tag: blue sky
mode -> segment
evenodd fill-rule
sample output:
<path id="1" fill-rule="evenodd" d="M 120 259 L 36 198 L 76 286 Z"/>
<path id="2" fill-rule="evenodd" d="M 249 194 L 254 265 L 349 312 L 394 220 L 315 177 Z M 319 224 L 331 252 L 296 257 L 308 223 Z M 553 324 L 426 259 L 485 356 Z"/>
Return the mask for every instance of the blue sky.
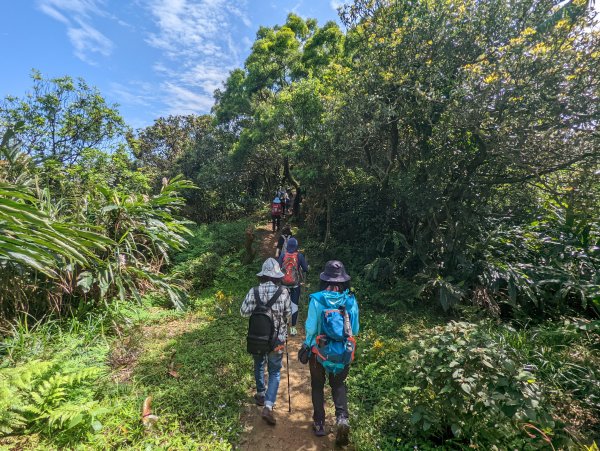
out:
<path id="1" fill-rule="evenodd" d="M 46 78 L 67 75 L 84 78 L 89 84 L 97 87 L 109 102 L 120 104 L 119 110 L 129 125 L 135 128 L 150 125 L 156 118 L 170 114 L 207 113 L 213 104 L 213 91 L 220 86 L 231 69 L 242 66 L 260 25 L 270 26 L 283 23 L 288 13 L 293 11 L 303 17 L 315 17 L 321 25 L 330 20 L 338 20 L 336 9 L 343 0 L 13 0 L 5 3 L 0 20 L 0 56 L 2 60 L 0 98 L 8 95 L 23 96 L 31 87 L 30 73 L 32 69 L 40 70 Z"/>

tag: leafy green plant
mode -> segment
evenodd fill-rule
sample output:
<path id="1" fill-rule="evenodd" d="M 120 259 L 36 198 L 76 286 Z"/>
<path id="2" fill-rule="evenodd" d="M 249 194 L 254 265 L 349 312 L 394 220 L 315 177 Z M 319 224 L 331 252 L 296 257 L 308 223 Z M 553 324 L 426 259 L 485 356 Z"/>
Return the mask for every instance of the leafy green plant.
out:
<path id="1" fill-rule="evenodd" d="M 390 258 L 377 258 L 365 266 L 364 270 L 366 279 L 371 281 L 378 282 L 384 284 L 390 284 L 392 280 L 393 275 L 394 267 L 393 263 Z"/>
<path id="2" fill-rule="evenodd" d="M 500 346 L 496 339 L 481 325 L 459 322 L 451 322 L 446 326 L 435 328 L 425 336 L 421 336 L 409 354 L 410 364 L 409 379 L 412 383 L 404 387 L 406 400 L 411 412 L 410 420 L 415 434 L 428 438 L 448 439 L 453 437 L 481 446 L 504 444 L 510 446 L 511 441 L 520 436 L 523 424 L 534 424 L 550 436 L 554 425 L 544 398 L 543 390 L 533 373 L 525 369 L 517 354 L 510 348 Z"/>
<path id="3" fill-rule="evenodd" d="M 483 271 L 479 277 L 480 283 L 501 300 L 514 308 L 521 306 L 530 310 L 563 312 L 569 309 L 583 311 L 597 309 L 600 304 L 600 260 L 597 246 L 600 242 L 600 231 L 594 223 L 579 228 L 565 223 L 566 217 L 563 210 L 552 208 L 553 214 L 525 226 L 499 227 L 476 246 L 484 249 Z"/>
<path id="4" fill-rule="evenodd" d="M 452 283 L 454 282 L 452 277 L 444 278 L 438 275 L 437 277 L 428 281 L 420 288 L 420 296 L 426 295 L 437 300 L 444 311 L 447 311 L 459 302 L 464 296 L 464 290 L 461 288 L 462 282 L 457 283 Z"/>
<path id="5" fill-rule="evenodd" d="M 161 266 L 170 261 L 169 252 L 182 249 L 188 242 L 182 236 L 191 233 L 185 225 L 190 222 L 174 218 L 172 211 L 180 207 L 184 202 L 179 193 L 185 189 L 193 188 L 192 184 L 178 176 L 170 181 L 165 181 L 160 193 L 151 196 L 129 193 L 107 187 L 100 187 L 98 196 L 88 195 L 88 206 L 82 213 L 86 220 L 103 229 L 107 235 L 114 239 L 116 244 L 97 266 L 78 275 L 77 284 L 84 292 L 101 299 L 116 294 L 123 300 L 130 294 L 139 300 L 145 284 L 165 290 L 175 307 L 182 308 L 183 292 L 173 284 L 174 280 L 160 273 Z"/>
<path id="6" fill-rule="evenodd" d="M 212 252 L 206 252 L 198 257 L 194 258 L 187 262 L 178 265 L 174 268 L 173 273 L 177 278 L 184 280 L 195 290 L 201 290 L 212 286 L 220 266 L 221 266 L 221 258 L 216 254 Z"/>
<path id="7" fill-rule="evenodd" d="M 95 193 L 88 186 L 73 179 L 62 180 L 76 191 L 84 188 L 83 197 L 76 201 L 60 197 L 46 189 L 31 190 L 26 184 L 15 185 L 16 176 L 13 170 L 17 164 L 20 168 L 20 183 L 24 183 L 23 174 L 29 174 L 29 180 L 37 180 L 37 169 L 30 160 L 23 160 L 9 143 L 14 132 L 10 128 L 4 137 L 0 157 L 4 163 L 0 168 L 0 227 L 3 232 L 0 242 L 0 260 L 4 267 L 0 304 L 6 316 L 13 316 L 17 310 L 30 311 L 37 315 L 48 310 L 46 298 L 51 298 L 51 309 L 60 312 L 78 302 L 81 298 L 104 302 L 117 295 L 123 300 L 131 296 L 139 300 L 140 293 L 152 287 L 165 291 L 176 307 L 182 307 L 184 294 L 175 280 L 161 273 L 161 267 L 170 261 L 170 252 L 184 248 L 186 242 L 182 235 L 192 233 L 185 227 L 188 222 L 176 218 L 175 213 L 185 203 L 180 191 L 194 187 L 191 183 L 177 176 L 171 181 L 165 180 L 159 193 L 154 195 L 131 192 L 121 185 L 115 186 L 101 185 L 94 187 Z M 14 299 L 18 302 L 11 304 L 6 301 Z M 122 158 L 116 164 L 123 166 Z"/>
<path id="8" fill-rule="evenodd" d="M 356 360 L 351 369 L 348 384 L 354 443 L 359 449 L 410 449 L 414 446 L 454 448 L 545 449 L 553 446 L 557 449 L 587 442 L 597 431 L 598 424 L 595 413 L 598 407 L 598 356 L 592 351 L 598 342 L 595 322 L 579 319 L 566 319 L 533 327 L 513 326 L 487 321 L 472 323 L 451 321 L 440 324 L 440 318 L 416 306 L 410 313 L 392 314 L 383 310 L 374 311 L 369 308 L 361 310 L 361 324 L 364 328 L 359 340 Z"/>
<path id="9" fill-rule="evenodd" d="M 102 425 L 97 418 L 106 413 L 106 409 L 100 406 L 99 402 L 92 399 L 93 385 L 104 371 L 99 367 L 87 367 L 69 371 L 61 370 L 60 360 L 46 361 L 32 360 L 16 368 L 7 368 L 0 370 L 0 434 L 9 435 L 37 432 L 50 433 L 55 430 L 64 431 L 78 427 L 82 430 L 92 427 L 95 431 L 101 429 Z"/>

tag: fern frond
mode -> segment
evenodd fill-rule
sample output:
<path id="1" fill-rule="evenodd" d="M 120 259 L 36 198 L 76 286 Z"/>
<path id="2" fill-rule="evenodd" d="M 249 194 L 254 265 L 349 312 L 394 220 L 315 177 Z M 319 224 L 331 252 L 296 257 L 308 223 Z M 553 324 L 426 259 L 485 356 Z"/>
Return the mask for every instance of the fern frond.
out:
<path id="1" fill-rule="evenodd" d="M 60 370 L 60 363 L 56 360 L 51 361 L 32 361 L 20 367 L 0 370 L 0 434 L 13 433 L 17 430 L 34 430 L 47 429 L 54 430 L 69 429 L 82 424 L 92 425 L 96 417 L 108 411 L 99 406 L 97 401 L 91 399 L 94 392 L 92 383 L 104 372 L 101 368 L 95 367 L 81 368 L 66 372 Z"/>
<path id="2" fill-rule="evenodd" d="M 48 417 L 48 424 L 52 427 L 62 428 L 66 425 L 68 430 L 69 429 L 78 425 L 87 417 L 91 417 L 90 412 L 98 406 L 98 401 L 89 401 L 81 404 L 69 403 L 63 404 L 58 408 L 50 413 Z"/>

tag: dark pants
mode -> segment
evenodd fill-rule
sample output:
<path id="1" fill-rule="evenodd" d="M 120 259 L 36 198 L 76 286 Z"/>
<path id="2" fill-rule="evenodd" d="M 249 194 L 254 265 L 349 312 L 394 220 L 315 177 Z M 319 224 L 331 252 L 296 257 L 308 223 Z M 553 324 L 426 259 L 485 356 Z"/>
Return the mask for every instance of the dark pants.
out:
<path id="1" fill-rule="evenodd" d="M 296 326 L 299 312 L 298 310 L 301 291 L 301 286 L 291 287 L 289 290 L 291 301 L 297 308 L 292 307 L 292 312 L 293 310 L 291 321 L 291 326 Z"/>
<path id="2" fill-rule="evenodd" d="M 272 216 L 272 222 L 273 232 L 280 229 L 280 226 L 281 216 Z"/>
<path id="3" fill-rule="evenodd" d="M 312 400 L 314 413 L 312 418 L 316 422 L 324 422 L 325 418 L 325 412 L 324 387 L 327 376 L 329 376 L 329 384 L 331 388 L 335 407 L 336 418 L 348 418 L 347 395 L 347 390 L 345 380 L 349 371 L 349 365 L 345 367 L 343 371 L 335 375 L 331 374 L 327 375 L 326 372 L 322 365 L 316 360 L 316 356 L 313 354 L 310 359 L 309 364 L 311 378 Z"/>

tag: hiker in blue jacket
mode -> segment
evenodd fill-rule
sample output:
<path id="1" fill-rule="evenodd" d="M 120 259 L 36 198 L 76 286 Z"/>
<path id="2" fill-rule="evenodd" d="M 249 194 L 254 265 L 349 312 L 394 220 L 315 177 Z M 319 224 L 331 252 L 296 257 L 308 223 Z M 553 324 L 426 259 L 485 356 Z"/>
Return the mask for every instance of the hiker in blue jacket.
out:
<path id="1" fill-rule="evenodd" d="M 347 445 L 350 428 L 347 401 L 347 390 L 345 382 L 349 371 L 349 364 L 354 359 L 355 342 L 353 337 L 359 333 L 359 313 L 357 301 L 350 289 L 349 282 L 351 278 L 346 272 L 343 263 L 337 260 L 327 261 L 324 270 L 320 275 L 321 291 L 311 294 L 307 319 L 305 325 L 306 338 L 299 354 L 299 358 L 302 363 L 308 362 L 310 367 L 313 411 L 313 429 L 316 436 L 323 436 L 327 434 L 325 430 L 324 389 L 325 381 L 328 376 L 335 407 L 337 428 L 336 443 L 341 446 Z"/>

